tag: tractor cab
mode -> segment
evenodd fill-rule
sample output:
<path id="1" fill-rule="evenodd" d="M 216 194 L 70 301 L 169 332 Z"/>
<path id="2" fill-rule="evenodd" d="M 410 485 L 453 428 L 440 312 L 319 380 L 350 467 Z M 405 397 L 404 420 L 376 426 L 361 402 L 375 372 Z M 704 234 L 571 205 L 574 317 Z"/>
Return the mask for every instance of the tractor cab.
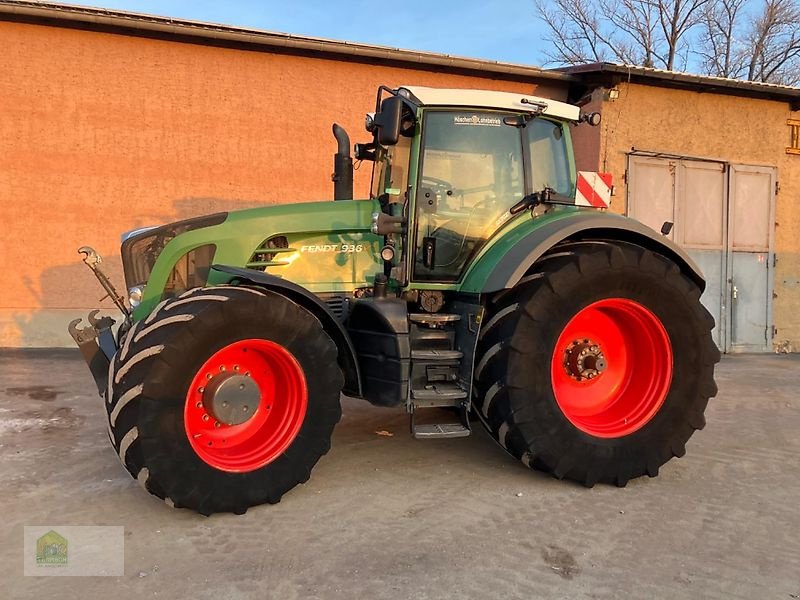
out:
<path id="1" fill-rule="evenodd" d="M 550 200 L 572 204 L 575 196 L 576 173 L 568 124 L 579 120 L 579 108 L 559 102 L 511 93 L 468 90 L 444 90 L 420 87 L 402 87 L 396 90 L 380 89 L 375 113 L 367 116 L 366 127 L 374 136 L 373 143 L 356 146 L 356 159 L 374 160 L 371 197 L 380 201 L 382 212 L 406 222 L 405 237 L 388 230 L 388 242 L 402 259 L 393 264 L 392 278 L 400 282 L 453 284 L 459 281 L 474 258 L 500 228 L 531 201 L 547 190 Z"/>

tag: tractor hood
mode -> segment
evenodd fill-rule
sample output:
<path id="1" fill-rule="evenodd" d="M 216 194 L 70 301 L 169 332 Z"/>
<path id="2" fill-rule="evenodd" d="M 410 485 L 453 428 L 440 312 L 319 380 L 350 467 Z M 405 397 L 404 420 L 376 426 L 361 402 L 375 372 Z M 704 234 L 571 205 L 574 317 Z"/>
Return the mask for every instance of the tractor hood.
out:
<path id="1" fill-rule="evenodd" d="M 286 278 L 315 292 L 351 291 L 355 288 L 370 286 L 375 273 L 381 271 L 380 252 L 382 238 L 371 233 L 372 213 L 380 211 L 379 202 L 370 200 L 283 204 L 210 215 L 145 230 L 125 240 L 121 246 L 127 287 L 142 287 L 142 300 L 133 313 L 135 320 L 145 315 L 163 298 L 175 295 L 190 287 L 224 283 L 226 275 L 210 269 L 213 264 L 255 269 Z"/>

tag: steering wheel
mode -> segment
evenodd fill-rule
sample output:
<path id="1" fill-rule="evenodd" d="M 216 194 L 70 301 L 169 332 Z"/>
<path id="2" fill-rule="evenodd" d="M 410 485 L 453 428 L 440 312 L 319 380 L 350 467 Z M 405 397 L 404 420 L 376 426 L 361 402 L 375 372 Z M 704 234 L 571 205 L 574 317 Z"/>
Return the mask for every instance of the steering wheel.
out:
<path id="1" fill-rule="evenodd" d="M 441 179 L 424 175 L 420 179 L 420 189 L 430 188 L 433 193 L 437 195 L 444 211 L 438 210 L 435 212 L 443 212 L 464 213 L 475 214 L 485 207 L 485 205 L 496 200 L 492 195 L 476 201 L 468 210 L 454 209 L 448 206 L 447 199 L 457 195 L 464 196 L 462 195 L 485 190 L 489 190 L 493 189 L 493 185 L 474 188 L 462 189 L 456 189 L 451 182 Z"/>
<path id="2" fill-rule="evenodd" d="M 442 179 L 432 177 L 424 174 L 421 178 L 421 184 L 425 187 L 426 182 L 431 184 L 435 187 L 445 188 L 445 191 L 449 190 L 452 191 L 454 187 L 452 183 Z"/>

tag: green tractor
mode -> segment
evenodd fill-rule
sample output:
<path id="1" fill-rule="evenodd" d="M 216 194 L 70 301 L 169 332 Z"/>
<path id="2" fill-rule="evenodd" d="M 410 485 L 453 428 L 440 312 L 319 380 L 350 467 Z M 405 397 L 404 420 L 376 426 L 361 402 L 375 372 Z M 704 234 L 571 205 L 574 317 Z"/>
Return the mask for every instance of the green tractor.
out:
<path id="1" fill-rule="evenodd" d="M 466 437 L 477 420 L 506 451 L 530 467 L 591 486 L 600 481 L 623 486 L 633 477 L 656 476 L 662 464 L 684 453 L 687 439 L 704 425 L 704 409 L 717 390 L 712 373 L 720 355 L 710 336 L 715 321 L 699 302 L 705 279 L 684 250 L 639 222 L 607 212 L 589 174 L 576 173 L 569 130 L 581 124 L 596 125 L 600 116 L 554 100 L 501 92 L 382 86 L 365 125 L 373 140 L 355 146 L 354 158 L 344 129 L 332 126 L 338 143 L 333 176 L 335 201 L 289 204 L 205 216 L 124 234 L 121 250 L 128 295 L 121 297 L 99 267 L 100 257 L 88 246 L 79 251 L 125 317 L 119 326 L 92 311 L 87 328 L 74 321 L 69 328 L 90 367 L 108 413 L 108 435 L 125 468 L 147 491 L 172 505 L 200 511 L 244 513 L 249 506 L 278 502 L 287 491 L 309 479 L 312 467 L 330 448 L 333 429 L 341 416 L 340 393 L 384 407 L 406 407 L 413 436 L 421 439 Z M 353 159 L 373 162 L 370 198 L 353 200 Z"/>

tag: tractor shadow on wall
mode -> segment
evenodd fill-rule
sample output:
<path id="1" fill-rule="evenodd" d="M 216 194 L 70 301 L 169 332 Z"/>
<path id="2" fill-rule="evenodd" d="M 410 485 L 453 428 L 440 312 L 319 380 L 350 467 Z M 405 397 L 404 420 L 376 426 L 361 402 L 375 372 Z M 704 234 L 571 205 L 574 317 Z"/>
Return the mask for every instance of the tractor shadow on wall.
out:
<path id="1" fill-rule="evenodd" d="M 52 251 L 47 257 L 62 264 L 43 264 L 29 263 L 21 276 L 23 286 L 34 300 L 31 309 L 20 308 L 7 325 L 9 331 L 3 332 L 8 345 L 18 347 L 41 347 L 57 345 L 74 347 L 67 331 L 69 321 L 79 316 L 85 317 L 89 310 L 97 308 L 117 319 L 119 312 L 109 299 L 99 300 L 105 293 L 82 260 L 76 249 L 82 245 L 94 246 L 103 257 L 102 267 L 120 293 L 124 295 L 125 288 L 119 249 L 121 231 L 110 231 L 99 215 L 96 223 L 91 223 L 97 234 L 90 239 L 78 239 L 67 232 L 48 232 L 52 245 Z M 166 210 L 155 212 L 150 211 L 134 212 L 127 218 L 126 230 L 172 222 L 222 211 L 233 211 L 276 204 L 253 199 L 224 199 L 209 197 L 177 198 Z M 12 306 L 23 306 L 22 302 L 13 302 Z M 88 210 L 87 214 L 98 214 Z"/>

